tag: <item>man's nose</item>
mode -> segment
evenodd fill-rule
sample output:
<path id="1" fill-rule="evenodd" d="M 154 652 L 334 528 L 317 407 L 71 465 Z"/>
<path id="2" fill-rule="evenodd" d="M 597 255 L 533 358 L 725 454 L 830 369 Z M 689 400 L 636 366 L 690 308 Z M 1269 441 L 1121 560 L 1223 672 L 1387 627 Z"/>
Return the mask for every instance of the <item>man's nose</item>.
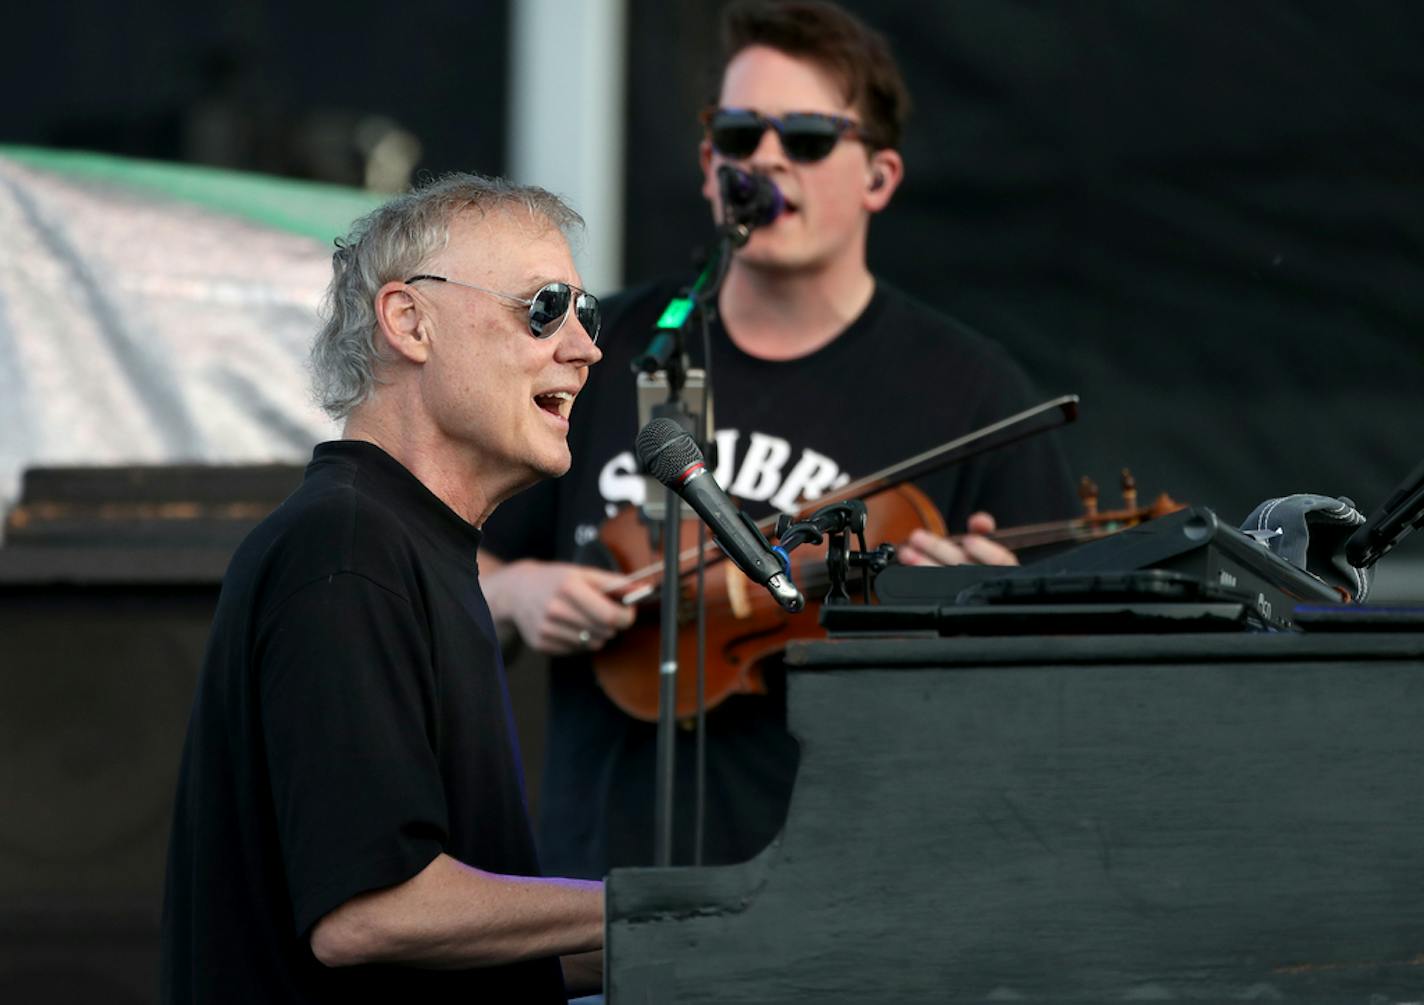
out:
<path id="1" fill-rule="evenodd" d="M 558 334 L 559 344 L 556 356 L 560 361 L 589 366 L 601 360 L 603 354 L 601 350 L 576 316 L 571 316 Z"/>
<path id="2" fill-rule="evenodd" d="M 768 125 L 763 132 L 756 147 L 746 161 L 749 167 L 765 170 L 774 167 L 784 167 L 790 162 L 782 145 L 780 135 L 775 128 Z"/>

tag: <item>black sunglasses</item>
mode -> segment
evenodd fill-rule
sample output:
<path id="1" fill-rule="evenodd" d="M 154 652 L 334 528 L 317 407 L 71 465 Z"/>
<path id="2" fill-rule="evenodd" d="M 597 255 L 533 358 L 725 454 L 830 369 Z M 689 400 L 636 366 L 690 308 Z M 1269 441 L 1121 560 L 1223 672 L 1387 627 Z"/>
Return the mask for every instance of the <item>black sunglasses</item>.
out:
<path id="1" fill-rule="evenodd" d="M 701 119 L 714 149 L 724 156 L 735 159 L 746 159 L 756 150 L 767 128 L 774 129 L 788 158 L 796 163 L 814 163 L 827 157 L 842 138 L 864 140 L 865 134 L 856 122 L 845 117 L 821 113 L 792 112 L 779 116 L 767 116 L 750 109 L 713 107 L 703 111 Z"/>
<path id="2" fill-rule="evenodd" d="M 530 298 L 523 297 L 436 275 L 422 274 L 404 280 L 408 284 L 424 280 L 442 282 L 475 290 L 528 306 L 528 328 L 536 339 L 548 339 L 561 328 L 572 307 L 580 323 L 592 342 L 597 343 L 601 326 L 601 315 L 597 298 L 581 288 L 562 282 L 551 282 L 544 285 Z"/>

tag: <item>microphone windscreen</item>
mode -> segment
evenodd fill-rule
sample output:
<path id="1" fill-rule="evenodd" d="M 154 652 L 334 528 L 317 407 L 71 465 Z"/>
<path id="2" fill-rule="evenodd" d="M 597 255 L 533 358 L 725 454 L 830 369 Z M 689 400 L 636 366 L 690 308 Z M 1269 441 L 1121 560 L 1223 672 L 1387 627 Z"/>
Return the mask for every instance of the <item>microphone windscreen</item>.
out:
<path id="1" fill-rule="evenodd" d="M 664 485 L 675 485 L 688 467 L 703 460 L 702 454 L 690 435 L 673 419 L 662 417 L 651 420 L 641 429 L 636 438 L 635 451 L 643 471 Z"/>
<path id="2" fill-rule="evenodd" d="M 726 223 L 741 224 L 754 228 L 771 224 L 784 210 L 784 198 L 779 189 L 772 180 L 764 175 L 742 171 L 725 163 L 719 167 L 718 174 Z"/>

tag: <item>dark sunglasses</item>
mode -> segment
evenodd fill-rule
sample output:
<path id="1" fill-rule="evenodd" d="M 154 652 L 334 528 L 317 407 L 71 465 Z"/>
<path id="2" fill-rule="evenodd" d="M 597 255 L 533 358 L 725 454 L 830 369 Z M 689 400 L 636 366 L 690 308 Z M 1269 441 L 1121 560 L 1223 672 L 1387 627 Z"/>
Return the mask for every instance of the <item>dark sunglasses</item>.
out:
<path id="1" fill-rule="evenodd" d="M 820 113 L 792 112 L 779 116 L 765 116 L 751 109 L 713 107 L 704 110 L 700 118 L 715 151 L 729 158 L 744 159 L 752 155 L 768 128 L 774 129 L 788 158 L 796 163 L 811 163 L 819 161 L 829 155 L 841 139 L 865 140 L 865 135 L 857 123 L 846 117 Z"/>
<path id="2" fill-rule="evenodd" d="M 593 342 L 597 342 L 601 326 L 601 315 L 597 298 L 581 288 L 563 282 L 550 282 L 542 287 L 530 298 L 523 297 L 436 275 L 421 274 L 404 281 L 409 284 L 424 280 L 451 284 L 483 292 L 496 297 L 528 306 L 528 328 L 536 339 L 548 339 L 561 328 L 572 306 L 580 324 Z"/>

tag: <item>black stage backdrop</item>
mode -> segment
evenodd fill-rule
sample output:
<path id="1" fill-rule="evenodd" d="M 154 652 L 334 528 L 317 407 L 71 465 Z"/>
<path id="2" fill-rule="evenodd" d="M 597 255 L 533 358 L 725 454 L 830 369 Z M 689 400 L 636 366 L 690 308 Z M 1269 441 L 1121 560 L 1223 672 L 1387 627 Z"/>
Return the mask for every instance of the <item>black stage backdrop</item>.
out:
<path id="1" fill-rule="evenodd" d="M 419 167 L 438 173 L 457 169 L 491 173 L 504 171 L 509 25 L 506 0 L 429 0 L 400 11 L 375 0 L 346 0 L 342 3 L 270 0 L 234 0 L 217 6 L 162 0 L 105 5 L 79 0 L 53 0 L 18 9 L 8 22 L 11 36 L 25 42 L 10 46 L 0 67 L 0 92 L 10 98 L 0 119 L 0 142 L 22 143 L 204 164 L 354 185 L 363 185 L 366 148 L 386 130 L 397 127 L 418 137 L 423 153 Z"/>
<path id="2" fill-rule="evenodd" d="M 845 4 L 891 37 L 916 103 L 904 148 L 908 180 L 872 230 L 871 263 L 879 274 L 1003 341 L 1029 369 L 1043 392 L 1082 394 L 1082 418 L 1064 437 L 1074 469 L 1101 482 L 1109 505 L 1118 468 L 1131 465 L 1145 497 L 1164 490 L 1238 521 L 1262 498 L 1299 491 L 1349 495 L 1368 512 L 1424 455 L 1424 63 L 1424 8 L 1415 3 L 1059 3 L 883 0 Z M 706 211 L 697 194 L 695 112 L 710 95 L 719 3 L 631 1 L 628 279 L 659 275 L 708 235 Z"/>

